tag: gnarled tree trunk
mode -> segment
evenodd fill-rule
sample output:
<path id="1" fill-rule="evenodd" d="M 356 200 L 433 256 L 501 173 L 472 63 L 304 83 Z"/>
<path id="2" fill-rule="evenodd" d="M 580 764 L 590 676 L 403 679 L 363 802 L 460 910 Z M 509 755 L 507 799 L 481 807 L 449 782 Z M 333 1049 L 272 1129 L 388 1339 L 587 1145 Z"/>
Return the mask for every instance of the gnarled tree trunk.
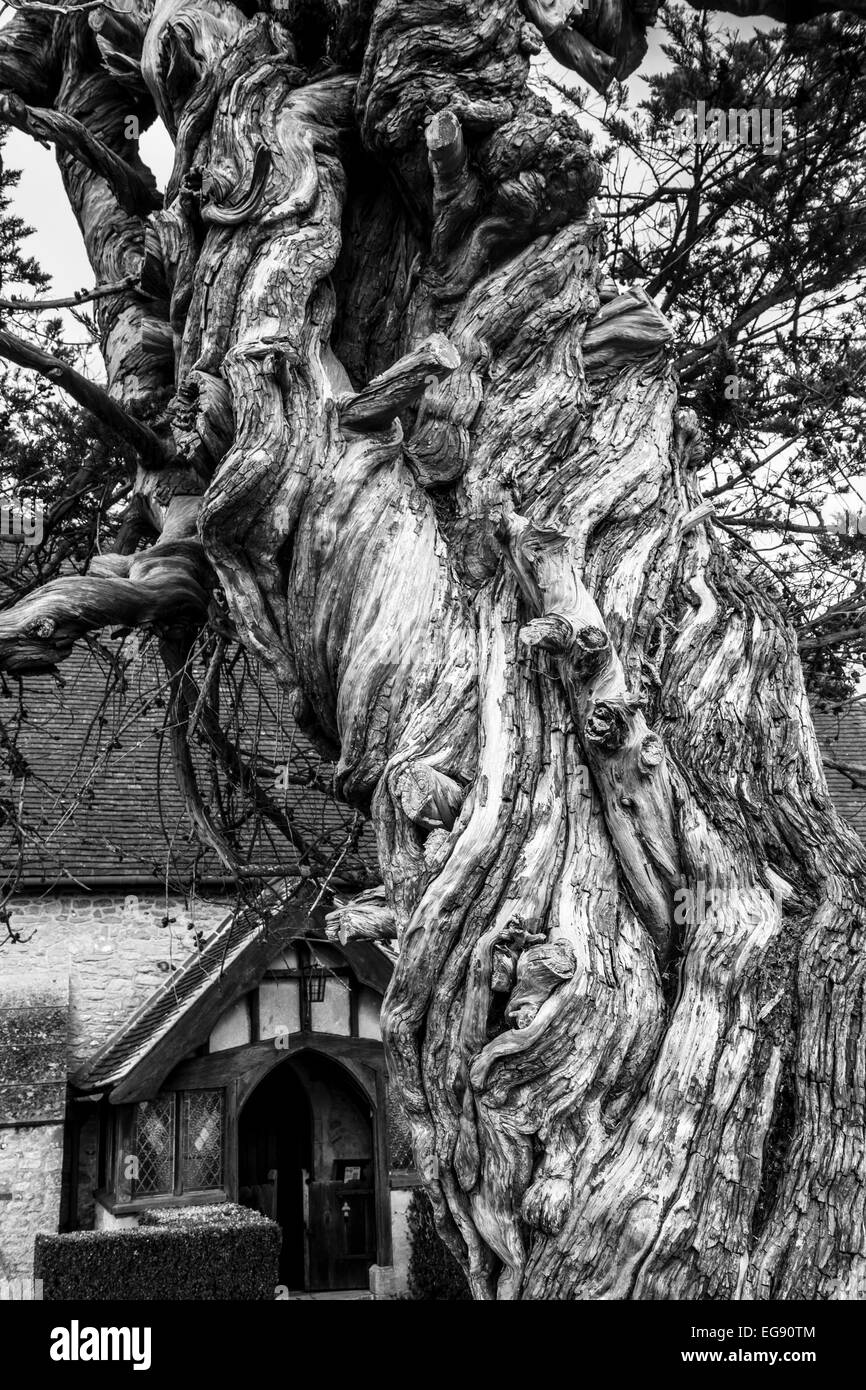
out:
<path id="1" fill-rule="evenodd" d="M 334 916 L 334 932 L 398 938 L 399 960 L 383 1013 L 387 1051 L 440 1228 L 480 1298 L 850 1298 L 866 1292 L 863 847 L 830 805 L 792 634 L 748 563 L 719 540 L 700 501 L 696 422 L 677 409 L 666 323 L 648 299 L 605 280 L 596 164 L 577 125 L 529 91 L 529 60 L 543 41 L 597 84 L 635 66 L 651 6 L 582 11 L 555 0 L 287 0 L 255 14 L 223 0 L 158 0 L 152 13 L 20 17 L 0 34 L 0 84 L 14 95 L 19 123 L 50 131 L 47 110 L 84 120 L 123 169 L 90 144 L 76 161 L 69 122 L 58 139 L 67 187 L 101 280 L 141 267 L 140 285 L 100 308 L 114 401 L 168 400 L 142 440 L 138 492 L 158 540 L 148 552 L 103 558 L 96 580 L 61 580 L 0 618 L 0 661 L 15 672 L 55 663 L 80 633 L 109 621 L 151 623 L 176 640 L 202 619 L 217 578 L 241 641 L 274 669 L 300 722 L 338 757 L 341 794 L 373 814 L 384 888 Z M 126 114 L 160 113 L 175 140 L 176 162 L 163 209 L 146 213 L 150 185 L 122 128 Z"/>

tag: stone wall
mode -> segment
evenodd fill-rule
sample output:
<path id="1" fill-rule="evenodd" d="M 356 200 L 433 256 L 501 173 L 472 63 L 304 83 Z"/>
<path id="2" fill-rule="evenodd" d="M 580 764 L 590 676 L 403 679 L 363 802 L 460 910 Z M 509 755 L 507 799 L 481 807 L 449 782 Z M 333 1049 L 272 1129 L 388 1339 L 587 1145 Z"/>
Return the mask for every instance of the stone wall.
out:
<path id="1" fill-rule="evenodd" d="M 197 899 L 193 911 L 182 898 L 159 898 L 151 894 L 102 895 L 81 893 L 76 895 L 50 895 L 14 898 L 10 903 L 11 927 L 21 938 L 20 944 L 5 943 L 0 949 L 0 981 L 28 987 L 37 975 L 69 979 L 69 1034 L 68 1069 L 71 1074 L 86 1062 L 194 949 L 194 929 L 208 934 L 225 919 L 231 903 L 224 898 Z"/>
<path id="2" fill-rule="evenodd" d="M 13 898 L 9 905 L 11 930 L 21 939 L 0 946 L 0 1013 L 13 1023 L 20 1014 L 25 1045 L 21 1058 L 8 1046 L 0 1065 L 0 1087 L 11 1097 L 0 1113 L 0 1290 L 14 1281 L 31 1277 L 35 1234 L 56 1232 L 60 1223 L 64 1174 L 63 1094 L 48 1112 L 32 1086 L 19 1084 L 36 1063 L 31 1044 L 31 1019 L 50 997 L 68 997 L 68 1009 L 63 1009 L 67 1075 L 81 1067 L 195 948 L 194 930 L 208 934 L 224 920 L 229 905 L 225 899 L 198 900 L 192 913 L 183 899 L 129 894 L 119 896 L 77 893 Z M 83 1220 L 93 1213 L 92 1191 L 96 1163 L 95 1128 L 91 1123 L 82 1135 Z"/>
<path id="3" fill-rule="evenodd" d="M 56 1123 L 16 1127 L 0 1126 L 0 1266 L 0 1280 L 28 1279 L 32 1271 L 34 1239 L 37 1232 L 54 1232 L 58 1228 L 63 1154 L 63 1124 Z"/>

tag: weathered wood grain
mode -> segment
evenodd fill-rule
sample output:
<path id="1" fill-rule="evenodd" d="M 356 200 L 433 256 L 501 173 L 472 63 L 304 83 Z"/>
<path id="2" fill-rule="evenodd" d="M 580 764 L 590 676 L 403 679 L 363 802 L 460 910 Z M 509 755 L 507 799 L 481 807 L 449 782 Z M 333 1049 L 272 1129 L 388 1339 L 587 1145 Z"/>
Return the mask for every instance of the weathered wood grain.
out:
<path id="1" fill-rule="evenodd" d="M 200 563 L 213 567 L 240 640 L 273 668 L 293 711 L 338 757 L 339 792 L 373 814 L 383 886 L 329 915 L 340 940 L 397 940 L 400 951 L 381 1014 L 385 1047 L 441 1234 L 467 1270 L 475 1298 L 843 1298 L 862 1294 L 865 1281 L 863 1012 L 866 851 L 840 821 L 827 794 L 793 636 L 749 564 L 720 540 L 696 479 L 702 446 L 694 418 L 677 408 L 669 326 L 646 295 L 605 279 L 603 224 L 592 203 L 601 173 L 579 125 L 530 91 L 529 64 L 541 41 L 598 86 L 635 66 L 654 5 L 615 4 L 585 11 L 559 0 L 379 0 L 368 7 L 324 5 L 250 15 L 224 0 L 161 0 L 152 12 L 92 29 L 78 19 L 17 18 L 0 35 L 0 84 L 23 102 L 79 120 L 117 154 L 118 92 L 164 119 L 176 142 L 164 209 L 133 218 L 98 171 L 64 153 L 63 174 L 100 282 L 142 267 L 139 291 L 103 319 L 110 395 L 128 403 L 134 373 L 180 457 L 161 473 L 145 459 L 136 491 L 160 540 L 148 551 L 106 558 L 81 589 L 48 590 L 0 618 L 0 659 L 13 669 L 61 660 L 78 634 L 117 617 L 166 629 L 182 605 L 191 627 L 205 618 Z"/>

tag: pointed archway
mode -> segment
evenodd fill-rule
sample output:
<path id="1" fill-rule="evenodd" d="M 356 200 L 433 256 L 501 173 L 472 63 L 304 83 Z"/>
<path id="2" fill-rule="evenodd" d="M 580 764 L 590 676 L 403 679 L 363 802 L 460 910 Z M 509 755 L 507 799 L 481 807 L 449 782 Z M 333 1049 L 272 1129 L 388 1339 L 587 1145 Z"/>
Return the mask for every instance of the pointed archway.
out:
<path id="1" fill-rule="evenodd" d="M 283 1230 L 280 1279 L 290 1287 L 312 1291 L 367 1288 L 370 1266 L 377 1261 L 376 1212 L 375 1116 L 369 1100 L 348 1070 L 332 1059 L 311 1049 L 292 1055 L 273 1067 L 252 1091 L 241 1108 L 238 1120 L 238 1199 L 276 1219 Z"/>

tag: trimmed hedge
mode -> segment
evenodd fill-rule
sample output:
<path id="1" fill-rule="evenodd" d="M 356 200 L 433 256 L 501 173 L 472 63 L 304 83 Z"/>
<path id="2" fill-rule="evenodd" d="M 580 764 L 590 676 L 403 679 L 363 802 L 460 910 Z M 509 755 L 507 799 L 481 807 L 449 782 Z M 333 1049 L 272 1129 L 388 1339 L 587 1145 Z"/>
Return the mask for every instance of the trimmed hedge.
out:
<path id="1" fill-rule="evenodd" d="M 408 1274 L 409 1295 L 412 1300 L 444 1301 L 468 1301 L 471 1297 L 467 1281 L 461 1268 L 436 1231 L 431 1202 L 423 1188 L 415 1188 L 407 1212 L 407 1220 L 411 1249 Z"/>
<path id="2" fill-rule="evenodd" d="M 36 1237 L 35 1276 L 43 1280 L 43 1298 L 48 1301 L 159 1300 L 273 1300 L 279 1280 L 280 1228 L 275 1222 L 247 1208 L 224 1204 L 147 1211 L 137 1226 L 105 1231 L 83 1231 Z"/>
<path id="3" fill-rule="evenodd" d="M 251 1208 L 231 1203 L 215 1203 L 181 1207 L 171 1207 L 153 1208 L 146 1211 L 139 1218 L 139 1227 L 171 1227 L 230 1226 L 236 1228 L 248 1226 L 269 1226 L 274 1224 L 269 1218 Z"/>

